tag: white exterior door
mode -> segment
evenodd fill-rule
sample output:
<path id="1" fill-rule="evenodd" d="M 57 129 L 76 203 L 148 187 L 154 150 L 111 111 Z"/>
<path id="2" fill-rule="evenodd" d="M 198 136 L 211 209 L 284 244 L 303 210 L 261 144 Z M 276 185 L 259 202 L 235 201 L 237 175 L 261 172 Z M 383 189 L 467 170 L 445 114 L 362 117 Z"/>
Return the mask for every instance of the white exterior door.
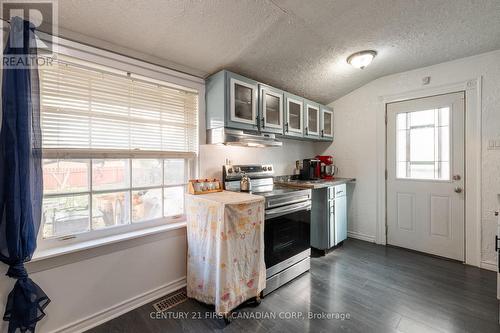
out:
<path id="1" fill-rule="evenodd" d="M 457 260 L 464 261 L 464 202 L 465 198 L 464 179 L 464 92 L 448 94 L 387 104 L 386 108 L 387 116 L 387 242 L 390 244 Z"/>

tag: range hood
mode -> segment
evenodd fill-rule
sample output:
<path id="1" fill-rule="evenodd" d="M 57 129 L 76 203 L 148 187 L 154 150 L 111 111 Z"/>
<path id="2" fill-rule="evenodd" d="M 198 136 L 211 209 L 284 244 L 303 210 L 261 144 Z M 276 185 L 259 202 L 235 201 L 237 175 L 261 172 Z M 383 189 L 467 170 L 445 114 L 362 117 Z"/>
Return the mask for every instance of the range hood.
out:
<path id="1" fill-rule="evenodd" d="M 274 134 L 251 132 L 240 130 L 235 130 L 222 127 L 207 130 L 207 144 L 219 144 L 239 146 L 250 147 L 282 147 L 282 142 L 276 139 Z"/>

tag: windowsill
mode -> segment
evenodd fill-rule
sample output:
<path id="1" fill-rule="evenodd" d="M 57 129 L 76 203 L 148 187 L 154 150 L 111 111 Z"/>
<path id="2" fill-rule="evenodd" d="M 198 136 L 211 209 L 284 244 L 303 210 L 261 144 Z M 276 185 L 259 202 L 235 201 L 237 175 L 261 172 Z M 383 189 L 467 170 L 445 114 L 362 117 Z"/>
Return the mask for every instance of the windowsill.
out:
<path id="1" fill-rule="evenodd" d="M 182 222 L 171 223 L 144 229 L 131 231 L 117 235 L 108 236 L 100 238 L 63 246 L 36 251 L 33 256 L 31 262 L 41 261 L 42 260 L 90 249 L 102 246 L 125 241 L 170 231 L 186 227 L 186 221 L 180 221 Z"/>

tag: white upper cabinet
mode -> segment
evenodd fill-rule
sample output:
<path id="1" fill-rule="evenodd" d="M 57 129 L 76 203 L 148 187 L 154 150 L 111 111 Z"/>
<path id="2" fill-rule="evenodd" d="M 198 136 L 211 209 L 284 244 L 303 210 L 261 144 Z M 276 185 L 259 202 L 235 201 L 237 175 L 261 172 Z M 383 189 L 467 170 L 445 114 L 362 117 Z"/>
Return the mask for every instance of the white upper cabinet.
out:
<path id="1" fill-rule="evenodd" d="M 304 116 L 304 122 L 305 126 L 304 131 L 304 137 L 311 138 L 319 138 L 320 134 L 320 108 L 319 104 L 311 101 L 305 100 L 304 105 L 305 109 Z"/>
<path id="2" fill-rule="evenodd" d="M 298 96 L 287 93 L 285 93 L 285 115 L 286 119 L 285 124 L 285 129 L 284 133 L 286 136 L 303 137 L 304 125 L 303 117 L 304 107 L 304 103 L 302 98 Z"/>
<path id="3" fill-rule="evenodd" d="M 205 84 L 206 119 L 206 126 L 207 130 L 217 129 L 222 127 L 276 135 L 310 140 L 333 141 L 333 111 L 327 107 L 301 97 L 231 72 L 225 69 L 208 77 Z"/>
<path id="4" fill-rule="evenodd" d="M 333 138 L 333 110 L 329 109 L 325 107 L 321 107 L 321 124 L 320 126 L 321 130 L 320 136 L 324 139 L 329 140 Z"/>
<path id="5" fill-rule="evenodd" d="M 264 85 L 260 85 L 260 95 L 259 104 L 260 110 L 259 114 L 261 118 L 260 121 L 260 130 L 263 132 L 283 133 L 284 124 L 283 99 L 283 91 Z"/>
<path id="6" fill-rule="evenodd" d="M 258 87 L 257 83 L 251 80 L 229 73 L 229 93 L 230 115 L 229 120 L 232 124 L 233 127 L 248 129 L 258 129 L 258 111 L 257 107 L 258 93 Z"/>

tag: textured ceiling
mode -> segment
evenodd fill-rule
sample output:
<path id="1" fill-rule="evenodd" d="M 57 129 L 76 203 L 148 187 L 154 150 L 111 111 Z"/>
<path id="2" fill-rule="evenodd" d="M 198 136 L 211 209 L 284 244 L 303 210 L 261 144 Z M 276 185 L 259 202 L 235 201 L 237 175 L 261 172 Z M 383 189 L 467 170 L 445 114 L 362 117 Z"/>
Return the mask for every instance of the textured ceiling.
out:
<path id="1" fill-rule="evenodd" d="M 59 0 L 59 22 L 61 34 L 66 37 L 85 36 L 108 48 L 118 46 L 171 62 L 172 66 L 199 76 L 204 76 L 226 68 L 320 102 L 327 103 L 381 76 L 434 64 L 500 48 L 500 0 L 245 0 L 213 0 L 185 1 L 175 0 Z M 372 64 L 364 70 L 357 70 L 346 64 L 345 59 L 350 54 L 365 49 L 375 49 L 379 54 Z"/>

